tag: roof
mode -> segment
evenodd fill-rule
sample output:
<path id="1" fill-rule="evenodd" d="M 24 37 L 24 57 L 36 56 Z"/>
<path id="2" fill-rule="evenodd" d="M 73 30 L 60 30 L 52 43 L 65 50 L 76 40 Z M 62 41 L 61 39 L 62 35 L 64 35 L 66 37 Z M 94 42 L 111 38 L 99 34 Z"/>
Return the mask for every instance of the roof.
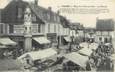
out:
<path id="1" fill-rule="evenodd" d="M 10 24 L 14 23 L 16 24 L 20 23 L 24 23 L 24 15 L 23 17 L 24 11 L 25 9 L 28 4 L 25 2 L 19 1 L 21 0 L 17 1 L 14 0 L 10 2 L 2 11 L 2 13 L 1 17 L 2 15 L 1 19 L 2 23 L 8 24 L 12 23 Z M 18 12 L 18 8 L 21 8 L 22 9 L 21 16 L 22 14 L 21 18 L 18 18 L 17 16 Z"/>
<path id="2" fill-rule="evenodd" d="M 89 48 L 82 48 L 80 51 L 79 49 L 79 53 L 84 55 L 89 56 L 91 55 L 93 51 Z"/>
<path id="3" fill-rule="evenodd" d="M 34 51 L 28 52 L 24 54 L 17 58 L 19 60 L 24 58 L 29 55 L 32 59 L 33 60 L 37 60 L 46 58 L 56 55 L 54 54 L 58 54 L 57 53 L 54 49 L 50 48 L 46 49 L 37 51 Z"/>
<path id="4" fill-rule="evenodd" d="M 65 17 L 61 16 L 60 17 L 60 21 L 63 27 L 68 28 L 70 23 L 69 22 Z"/>
<path id="5" fill-rule="evenodd" d="M 96 30 L 99 31 L 113 31 L 114 29 L 114 23 L 113 19 L 98 19 L 96 25 Z"/>
<path id="6" fill-rule="evenodd" d="M 52 23 L 60 23 L 60 18 L 59 20 L 60 16 L 58 14 L 48 9 L 46 9 L 40 6 L 38 6 L 33 3 L 31 3 L 31 4 L 20 0 L 14 1 L 14 0 L 8 4 L 4 9 L 2 13 L 2 22 L 5 23 L 12 23 L 10 24 L 14 23 L 16 24 L 20 23 L 18 24 L 22 23 L 20 24 L 24 23 L 24 15 L 25 9 L 28 5 L 29 6 L 32 12 L 32 14 L 34 14 L 35 15 L 37 19 L 37 23 L 43 23 L 47 22 Z M 21 14 L 21 18 L 18 18 L 17 13 L 18 15 L 18 8 L 21 8 L 22 10 Z M 33 23 L 33 20 L 32 21 Z"/>
<path id="7" fill-rule="evenodd" d="M 12 0 L 4 0 L 0 1 L 0 9 L 4 9 L 11 1 Z"/>
<path id="8" fill-rule="evenodd" d="M 60 23 L 60 21 L 61 20 L 57 19 L 61 17 L 56 13 L 48 9 L 42 8 L 44 7 L 38 6 L 36 5 L 31 3 L 30 5 L 29 3 L 29 5 L 32 10 L 36 15 L 38 17 L 42 20 L 46 22 L 53 23 Z"/>
<path id="9" fill-rule="evenodd" d="M 68 26 L 70 26 L 70 29 L 79 30 L 85 29 L 84 28 L 82 24 L 81 26 L 81 23 L 80 23 L 74 22 L 76 23 L 72 23 Z"/>
<path id="10" fill-rule="evenodd" d="M 75 52 L 71 52 L 73 53 L 66 54 L 64 57 L 73 62 L 77 64 L 78 65 L 79 65 L 84 68 L 86 67 L 86 62 L 88 61 L 88 57 L 87 56 L 83 56 Z M 82 60 L 82 61 L 81 62 L 81 60 Z"/>

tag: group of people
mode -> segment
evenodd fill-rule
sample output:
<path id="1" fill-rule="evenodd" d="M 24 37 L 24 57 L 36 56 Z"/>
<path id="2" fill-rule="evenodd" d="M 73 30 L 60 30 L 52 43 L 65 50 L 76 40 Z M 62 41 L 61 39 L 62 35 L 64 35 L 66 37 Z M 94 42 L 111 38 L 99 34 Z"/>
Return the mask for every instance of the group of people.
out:
<path id="1" fill-rule="evenodd" d="M 92 66 L 93 67 L 100 71 L 101 70 L 109 70 L 109 71 L 113 69 L 113 63 L 110 57 L 114 50 L 112 49 L 114 49 L 110 43 L 106 44 L 102 44 L 104 43 L 100 44 L 96 50 L 93 50 L 93 52 L 89 58 L 90 62 L 90 63 Z"/>

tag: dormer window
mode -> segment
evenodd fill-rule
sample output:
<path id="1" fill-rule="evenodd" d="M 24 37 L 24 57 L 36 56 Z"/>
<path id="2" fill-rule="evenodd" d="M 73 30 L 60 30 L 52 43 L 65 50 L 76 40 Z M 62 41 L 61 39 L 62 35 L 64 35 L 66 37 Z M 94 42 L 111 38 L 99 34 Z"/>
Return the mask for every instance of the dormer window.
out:
<path id="1" fill-rule="evenodd" d="M 32 21 L 35 21 L 33 22 L 37 21 L 36 17 L 33 13 L 32 16 Z"/>
<path id="2" fill-rule="evenodd" d="M 22 18 L 22 14 L 23 14 L 22 8 L 18 8 L 18 15 L 17 15 L 19 19 Z"/>

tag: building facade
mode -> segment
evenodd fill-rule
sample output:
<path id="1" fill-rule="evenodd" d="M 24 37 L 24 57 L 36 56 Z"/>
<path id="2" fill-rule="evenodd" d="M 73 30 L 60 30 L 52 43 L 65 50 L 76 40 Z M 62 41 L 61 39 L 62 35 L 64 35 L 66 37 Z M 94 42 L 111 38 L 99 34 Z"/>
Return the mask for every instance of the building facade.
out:
<path id="1" fill-rule="evenodd" d="M 112 42 L 112 39 L 114 39 L 114 21 L 111 19 L 97 19 L 96 28 L 96 40 L 95 38 L 96 42 L 97 42 L 101 41 L 105 43 Z"/>

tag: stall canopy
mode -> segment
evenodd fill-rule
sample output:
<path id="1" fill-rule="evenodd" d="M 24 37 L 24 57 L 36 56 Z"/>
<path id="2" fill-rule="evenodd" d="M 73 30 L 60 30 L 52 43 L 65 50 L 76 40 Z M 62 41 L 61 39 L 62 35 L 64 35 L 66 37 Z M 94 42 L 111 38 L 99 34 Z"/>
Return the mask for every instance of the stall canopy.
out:
<path id="1" fill-rule="evenodd" d="M 67 42 L 71 42 L 71 38 L 69 37 L 64 37 L 64 38 Z"/>
<path id="2" fill-rule="evenodd" d="M 19 59 L 26 58 L 24 57 L 29 56 L 33 61 L 36 60 L 47 58 L 52 56 L 58 53 L 53 49 L 51 48 L 47 49 L 38 51 L 34 51 L 26 53 L 19 57 L 17 58 Z"/>
<path id="3" fill-rule="evenodd" d="M 91 55 L 93 51 L 89 48 L 82 48 L 80 51 L 79 49 L 79 53 L 84 55 L 89 56 Z"/>
<path id="4" fill-rule="evenodd" d="M 8 48 L 4 45 L 0 45 L 0 49 L 4 48 Z"/>
<path id="5" fill-rule="evenodd" d="M 105 43 L 106 47 L 107 46 L 113 45 L 110 43 Z"/>
<path id="6" fill-rule="evenodd" d="M 7 37 L 8 38 L 0 38 L 0 44 L 5 45 L 16 45 L 16 42 L 12 41 L 11 39 Z"/>
<path id="7" fill-rule="evenodd" d="M 73 62 L 77 64 L 78 65 L 79 65 L 84 68 L 85 66 L 86 68 L 86 62 L 88 61 L 88 57 L 87 56 L 83 56 L 75 52 L 71 52 L 73 53 L 66 54 L 64 57 Z"/>
<path id="8" fill-rule="evenodd" d="M 33 39 L 36 41 L 40 44 L 47 44 L 51 42 L 45 37 L 34 37 Z"/>
<path id="9" fill-rule="evenodd" d="M 91 43 L 89 48 L 94 49 L 92 50 L 96 50 L 98 48 L 99 44 L 97 43 Z"/>
<path id="10" fill-rule="evenodd" d="M 81 45 L 79 46 L 84 47 L 88 47 L 88 43 L 86 42 L 84 42 L 79 44 Z"/>

